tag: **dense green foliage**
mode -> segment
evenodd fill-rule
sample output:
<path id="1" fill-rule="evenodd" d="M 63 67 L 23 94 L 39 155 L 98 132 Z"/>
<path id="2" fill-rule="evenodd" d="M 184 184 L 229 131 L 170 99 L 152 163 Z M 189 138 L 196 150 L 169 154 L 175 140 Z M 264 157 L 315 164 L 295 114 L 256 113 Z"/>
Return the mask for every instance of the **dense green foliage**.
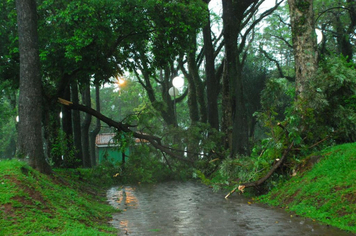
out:
<path id="1" fill-rule="evenodd" d="M 353 63 L 348 63 L 345 58 L 340 58 L 332 58 L 321 63 L 318 74 L 315 79 L 311 80 L 309 86 L 310 93 L 308 95 L 305 99 L 305 103 L 311 116 L 306 122 L 308 123 L 308 130 L 320 138 L 327 135 L 333 138 L 337 143 L 350 142 L 356 142 L 355 132 L 356 134 L 356 102 L 355 98 L 356 94 L 356 71 Z"/>
<path id="2" fill-rule="evenodd" d="M 94 186 L 75 178 L 78 174 L 60 171 L 51 176 L 41 174 L 24 163 L 16 160 L 10 161 L 0 161 L 0 235 L 7 235 L 99 235 L 115 235 L 116 230 L 110 227 L 107 223 L 111 213 L 115 211 L 113 208 L 103 203 L 103 199 L 97 193 L 94 189 Z"/>
<path id="3" fill-rule="evenodd" d="M 210 181 L 206 178 L 207 172 L 198 171 L 200 177 L 217 188 L 226 185 L 231 187 L 248 182 L 256 181 L 265 176 L 270 170 L 274 163 L 282 157 L 287 147 L 293 144 L 293 148 L 289 152 L 282 168 L 277 169 L 269 179 L 261 186 L 260 190 L 269 190 L 277 186 L 295 172 L 298 167 L 308 155 L 314 152 L 339 143 L 356 141 L 354 136 L 356 124 L 355 102 L 356 78 L 354 67 L 345 60 L 332 58 L 321 65 L 315 78 L 308 83 L 308 92 L 304 98 L 297 101 L 295 99 L 295 92 L 293 83 L 283 78 L 270 79 L 266 82 L 266 86 L 261 95 L 261 101 L 262 111 L 255 114 L 260 125 L 264 127 L 265 137 L 255 143 L 250 157 L 240 156 L 235 159 L 226 159 L 217 167 L 217 171 L 210 177 Z M 211 166 L 217 163 L 210 163 Z"/>
<path id="4" fill-rule="evenodd" d="M 355 182 L 356 176 L 355 168 L 356 164 L 356 143 L 340 145 L 312 154 L 303 161 L 303 167 L 300 172 L 278 188 L 274 189 L 270 193 L 259 198 L 261 202 L 283 207 L 299 215 L 308 217 L 336 227 L 356 233 L 356 186 Z"/>

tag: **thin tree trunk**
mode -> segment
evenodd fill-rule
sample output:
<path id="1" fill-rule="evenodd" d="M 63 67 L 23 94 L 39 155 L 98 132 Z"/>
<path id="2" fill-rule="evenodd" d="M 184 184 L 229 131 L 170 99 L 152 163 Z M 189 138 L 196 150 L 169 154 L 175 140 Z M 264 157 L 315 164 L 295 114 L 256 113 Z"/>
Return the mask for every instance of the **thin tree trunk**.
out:
<path id="1" fill-rule="evenodd" d="M 199 121 L 199 112 L 197 98 L 197 87 L 195 81 L 200 78 L 199 77 L 198 70 L 196 66 L 195 52 L 196 50 L 196 34 L 195 34 L 191 36 L 191 45 L 195 45 L 194 46 L 190 51 L 187 56 L 187 58 L 189 74 L 187 77 L 188 81 L 188 104 L 190 119 L 192 124 L 194 124 Z"/>
<path id="2" fill-rule="evenodd" d="M 337 36 L 337 44 L 339 53 L 340 53 L 345 57 L 346 57 L 349 62 L 352 61 L 353 55 L 353 46 L 350 41 L 350 36 L 349 36 L 351 32 L 345 32 L 345 26 L 340 18 L 340 14 L 335 14 L 335 25 Z M 350 14 L 352 8 L 350 6 Z"/>
<path id="3" fill-rule="evenodd" d="M 66 138 L 68 138 L 72 136 L 73 128 L 72 130 L 71 115 L 71 110 L 65 107 L 62 107 L 62 128 L 65 134 L 66 134 Z M 71 100 L 70 91 L 70 86 L 68 85 L 65 90 L 63 94 L 64 99 L 69 100 Z"/>
<path id="4" fill-rule="evenodd" d="M 19 101 L 18 148 L 19 155 L 28 158 L 30 165 L 41 172 L 48 174 L 52 172 L 48 163 L 46 162 L 43 150 L 43 144 L 41 127 L 42 113 L 42 87 L 40 71 L 40 65 L 38 45 L 37 18 L 36 1 L 32 0 L 17 0 L 16 2 L 20 59 L 20 90 Z"/>
<path id="5" fill-rule="evenodd" d="M 89 129 L 91 121 L 91 115 L 87 113 L 86 113 L 83 120 L 81 127 L 82 148 L 83 158 L 83 168 L 87 168 L 91 167 L 91 162 L 89 142 Z M 88 79 L 88 82 L 85 86 L 82 91 L 82 99 L 84 105 L 90 108 L 91 107 L 90 94 L 90 82 Z"/>
<path id="6" fill-rule="evenodd" d="M 207 108 L 205 96 L 206 96 L 204 83 L 202 81 L 199 77 L 193 77 L 198 79 L 195 80 L 196 91 L 197 95 L 197 100 L 199 105 L 200 117 L 200 122 L 205 123 L 207 123 Z"/>
<path id="7" fill-rule="evenodd" d="M 81 122 L 80 116 L 80 112 L 77 110 L 73 110 L 72 112 L 72 116 L 73 136 L 74 144 L 76 152 L 75 154 L 76 158 L 75 164 L 76 163 L 77 163 L 77 167 L 82 163 L 83 157 L 82 153 L 81 134 L 81 126 L 80 122 Z M 71 91 L 72 101 L 75 103 L 79 103 L 79 95 L 78 86 L 75 81 L 71 81 Z"/>
<path id="8" fill-rule="evenodd" d="M 62 164 L 62 159 L 61 155 L 57 152 L 53 152 L 53 145 L 56 139 L 59 135 L 58 133 L 60 129 L 60 119 L 59 115 L 60 111 L 61 108 L 56 105 L 56 103 L 53 103 L 53 99 L 48 99 L 43 107 L 44 110 L 43 123 L 44 128 L 43 131 L 45 147 L 44 149 L 45 153 L 45 156 L 49 158 L 51 160 L 53 167 L 60 167 Z"/>
<path id="9" fill-rule="evenodd" d="M 96 118 L 96 125 L 94 129 L 90 131 L 90 151 L 91 161 L 91 165 L 94 166 L 96 165 L 96 151 L 95 142 L 97 134 L 99 133 L 101 128 L 100 119 Z M 96 111 L 100 113 L 100 86 L 96 84 L 95 89 L 96 108 Z"/>
<path id="10" fill-rule="evenodd" d="M 68 151 L 72 149 L 73 139 L 73 132 L 72 123 L 71 110 L 65 107 L 62 107 L 62 120 L 61 118 L 62 124 L 62 129 L 65 135 L 64 137 L 66 141 L 65 153 L 63 153 L 63 163 L 65 167 L 73 167 L 71 161 L 69 161 L 70 156 Z M 64 91 L 63 95 L 65 99 L 70 100 L 71 100 L 70 92 L 70 88 L 69 84 L 68 84 Z"/>

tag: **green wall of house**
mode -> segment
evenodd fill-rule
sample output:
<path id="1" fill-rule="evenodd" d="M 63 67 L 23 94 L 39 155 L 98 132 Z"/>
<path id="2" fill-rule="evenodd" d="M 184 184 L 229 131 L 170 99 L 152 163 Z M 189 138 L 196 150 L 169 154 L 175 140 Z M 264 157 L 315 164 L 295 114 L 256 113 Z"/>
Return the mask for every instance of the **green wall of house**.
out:
<path id="1" fill-rule="evenodd" d="M 98 151 L 99 163 L 101 163 L 104 161 L 109 161 L 113 163 L 122 162 L 122 152 L 118 151 L 119 150 L 115 147 L 98 147 Z M 128 147 L 125 151 L 125 159 L 127 162 L 128 155 L 129 157 L 130 151 Z"/>

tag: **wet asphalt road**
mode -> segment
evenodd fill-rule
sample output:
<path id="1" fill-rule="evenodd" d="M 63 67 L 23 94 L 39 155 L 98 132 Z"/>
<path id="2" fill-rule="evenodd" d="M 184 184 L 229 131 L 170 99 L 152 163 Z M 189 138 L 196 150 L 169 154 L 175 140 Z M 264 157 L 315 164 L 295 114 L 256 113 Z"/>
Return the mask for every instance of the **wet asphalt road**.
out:
<path id="1" fill-rule="evenodd" d="M 158 235 L 173 236 L 177 235 L 194 236 L 199 236 L 203 235 L 212 236 L 297 236 L 303 235 L 334 236 L 346 236 L 355 235 L 325 225 L 321 225 L 308 219 L 293 216 L 282 209 L 269 207 L 261 204 L 250 203 L 249 200 L 235 193 L 226 200 L 224 197 L 226 193 L 222 192 L 216 193 L 206 186 L 196 182 L 168 182 L 155 185 L 125 186 L 111 188 L 107 192 L 107 197 L 110 204 L 124 211 L 114 215 L 111 224 L 120 230 L 118 235 Z"/>

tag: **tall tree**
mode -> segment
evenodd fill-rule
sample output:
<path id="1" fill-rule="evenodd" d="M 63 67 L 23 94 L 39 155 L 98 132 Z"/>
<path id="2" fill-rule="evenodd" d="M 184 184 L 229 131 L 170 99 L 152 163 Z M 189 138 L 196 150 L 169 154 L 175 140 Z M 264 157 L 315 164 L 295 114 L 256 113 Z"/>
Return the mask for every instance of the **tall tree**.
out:
<path id="1" fill-rule="evenodd" d="M 253 32 L 256 25 L 263 19 L 270 14 L 280 5 L 282 1 L 276 2 L 275 6 L 256 16 L 259 8 L 263 1 L 259 0 L 247 0 L 241 1 L 223 0 L 223 18 L 225 50 L 225 59 L 223 79 L 223 93 L 222 98 L 223 110 L 222 114 L 223 118 L 222 130 L 226 135 L 226 142 L 225 146 L 231 150 L 230 156 L 234 157 L 238 154 L 249 154 L 248 123 L 244 97 L 242 74 L 243 67 L 247 56 L 247 46 L 249 41 L 253 40 Z"/>
<path id="2" fill-rule="evenodd" d="M 255 1 L 237 1 L 227 0 L 223 2 L 223 17 L 224 29 L 225 51 L 225 67 L 223 80 L 224 86 L 223 85 L 224 117 L 225 124 L 224 127 L 228 142 L 228 147 L 230 150 L 233 157 L 238 153 L 241 154 L 246 154 L 248 151 L 248 141 L 246 109 L 243 99 L 243 95 L 242 76 L 241 77 L 242 67 L 237 64 L 241 63 L 238 48 L 238 42 L 239 34 L 243 27 L 242 23 L 245 16 L 244 14 L 248 7 L 252 5 Z M 233 135 L 237 137 L 237 139 L 233 137 Z"/>
<path id="3" fill-rule="evenodd" d="M 18 146 L 19 148 L 18 153 L 22 156 L 29 159 L 29 165 L 43 173 L 51 173 L 51 169 L 44 156 L 41 127 L 42 113 L 42 92 L 40 70 L 37 27 L 37 18 L 36 1 L 32 0 L 17 0 L 16 3 L 19 41 L 20 61 L 20 84 L 19 107 L 19 124 L 18 128 L 19 140 Z"/>

